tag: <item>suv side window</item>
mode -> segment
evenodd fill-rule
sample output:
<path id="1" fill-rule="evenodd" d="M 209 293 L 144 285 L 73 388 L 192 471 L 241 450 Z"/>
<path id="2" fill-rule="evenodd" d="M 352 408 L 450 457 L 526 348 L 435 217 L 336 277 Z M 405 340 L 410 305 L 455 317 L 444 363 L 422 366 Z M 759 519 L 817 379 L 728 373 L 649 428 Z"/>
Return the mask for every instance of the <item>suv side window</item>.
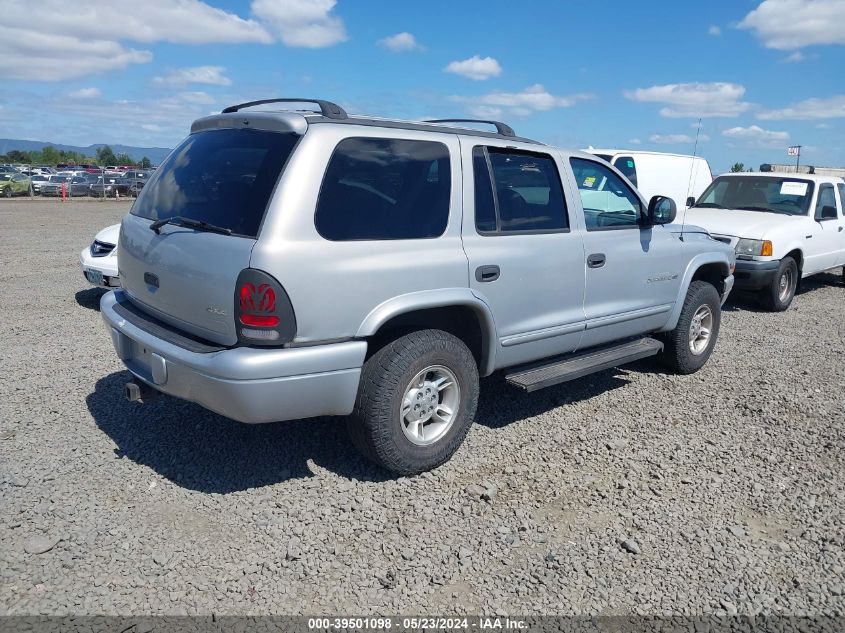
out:
<path id="1" fill-rule="evenodd" d="M 840 209 L 845 216 L 845 184 L 841 183 L 838 183 L 837 186 L 840 202 Z"/>
<path id="2" fill-rule="evenodd" d="M 642 208 L 639 198 L 633 190 L 607 166 L 594 161 L 571 157 L 570 161 L 584 210 L 587 231 L 632 228 L 639 227 Z"/>
<path id="3" fill-rule="evenodd" d="M 554 160 L 546 154 L 493 147 L 476 146 L 473 150 L 473 172 L 475 187 L 475 206 L 476 228 L 480 234 L 498 234 L 552 232 L 567 231 L 569 227 L 566 204 L 560 179 Z"/>
<path id="4" fill-rule="evenodd" d="M 825 206 L 831 206 L 836 208 L 836 204 L 834 191 L 834 187 L 830 184 L 825 183 L 820 185 L 817 203 L 815 211 L 815 219 L 821 222 L 822 216 L 822 208 Z"/>
<path id="5" fill-rule="evenodd" d="M 633 157 L 617 157 L 613 162 L 613 164 L 635 187 L 638 186 L 636 166 Z"/>
<path id="6" fill-rule="evenodd" d="M 451 174 L 449 149 L 440 142 L 366 138 L 347 138 L 339 143 L 331 158 L 321 187 L 315 215 L 315 226 L 321 236 L 332 241 L 367 240 L 390 240 L 436 238 L 444 233 L 448 220 L 451 189 Z"/>

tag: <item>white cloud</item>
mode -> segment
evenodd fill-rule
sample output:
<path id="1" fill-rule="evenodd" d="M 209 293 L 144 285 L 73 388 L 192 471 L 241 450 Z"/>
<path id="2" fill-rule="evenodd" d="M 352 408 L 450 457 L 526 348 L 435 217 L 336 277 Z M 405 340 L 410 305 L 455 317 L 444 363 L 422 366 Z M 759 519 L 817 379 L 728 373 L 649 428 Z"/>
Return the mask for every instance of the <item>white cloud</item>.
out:
<path id="1" fill-rule="evenodd" d="M 406 32 L 401 32 L 394 35 L 378 40 L 377 44 L 382 47 L 396 53 L 401 52 L 422 51 L 426 48 L 419 43 L 413 34 Z"/>
<path id="2" fill-rule="evenodd" d="M 148 63 L 153 57 L 150 51 L 137 49 L 125 44 L 126 41 L 147 44 L 163 41 L 187 44 L 254 42 L 270 43 L 273 39 L 259 23 L 213 7 L 199 0 L 146 0 L 138 10 L 115 3 L 78 3 L 71 11 L 63 0 L 44 0 L 37 2 L 22 0 L 4 0 L 2 9 L 3 23 L 14 27 L 0 25 L 0 77 L 39 81 L 61 81 L 88 75 L 123 69 L 130 65 Z"/>
<path id="3" fill-rule="evenodd" d="M 482 58 L 477 55 L 465 60 L 455 61 L 450 62 L 444 69 L 445 72 L 454 73 L 475 80 L 486 80 L 501 75 L 502 69 L 497 60 L 489 56 Z"/>
<path id="4" fill-rule="evenodd" d="M 199 104 L 206 105 L 214 103 L 215 99 L 205 92 L 201 91 L 187 91 L 177 94 L 178 98 L 187 103 Z"/>
<path id="5" fill-rule="evenodd" d="M 786 57 L 784 61 L 791 63 L 805 61 L 806 57 L 801 51 L 796 51 Z"/>
<path id="6" fill-rule="evenodd" d="M 684 134 L 668 134 L 666 135 L 654 134 L 649 137 L 650 142 L 661 144 L 694 144 L 696 140 L 695 137 Z M 701 142 L 705 142 L 710 140 L 707 135 L 700 135 L 698 140 Z"/>
<path id="7" fill-rule="evenodd" d="M 253 13 L 275 31 L 285 45 L 293 47 L 320 48 L 331 46 L 347 40 L 347 36 L 343 21 L 331 13 L 336 4 L 336 0 L 253 0 L 251 7 Z"/>
<path id="8" fill-rule="evenodd" d="M 687 83 L 660 85 L 647 88 L 640 88 L 624 93 L 625 97 L 633 101 L 661 103 L 667 105 L 660 110 L 660 114 L 665 117 L 732 117 L 737 116 L 751 108 L 751 103 L 739 101 L 745 95 L 745 88 L 738 84 L 719 82 L 713 83 Z"/>
<path id="9" fill-rule="evenodd" d="M 712 36 L 719 37 L 722 33 L 722 31 L 720 27 L 716 25 L 711 25 L 708 30 L 708 33 Z"/>
<path id="10" fill-rule="evenodd" d="M 845 95 L 837 95 L 829 98 L 811 98 L 782 109 L 767 110 L 758 113 L 757 117 L 762 120 L 818 120 L 836 118 L 845 118 Z"/>
<path id="11" fill-rule="evenodd" d="M 87 99 L 96 98 L 100 96 L 102 92 L 97 88 L 92 87 L 88 88 L 82 88 L 68 93 L 68 97 L 75 99 Z"/>
<path id="12" fill-rule="evenodd" d="M 551 94 L 540 84 L 535 84 L 515 93 L 495 91 L 484 95 L 471 97 L 459 96 L 452 97 L 453 101 L 468 104 L 470 111 L 476 116 L 483 118 L 496 118 L 507 112 L 511 116 L 523 117 L 538 111 L 546 111 L 556 108 L 570 107 L 581 101 L 592 99 L 593 95 L 583 93 L 566 96 L 556 96 Z"/>
<path id="13" fill-rule="evenodd" d="M 175 69 L 162 76 L 155 77 L 153 81 L 159 83 L 177 85 L 197 84 L 226 86 L 231 85 L 231 81 L 224 73 L 225 69 L 221 66 L 208 66 L 190 67 Z"/>
<path id="14" fill-rule="evenodd" d="M 192 44 L 256 42 L 269 43 L 272 38 L 259 23 L 213 7 L 199 0 L 146 0 L 136 7 L 106 2 L 84 2 L 75 4 L 72 11 L 64 0 L 42 0 L 35 2 L 24 0 L 3 0 L 3 22 L 12 25 L 32 25 L 32 30 L 40 33 L 56 35 L 62 34 L 84 40 L 106 40 L 113 41 L 128 40 L 150 44 L 161 41 Z"/>
<path id="15" fill-rule="evenodd" d="M 845 29 L 842 28 L 845 5 L 842 0 L 764 0 L 756 9 L 752 11 L 738 24 L 738 28 L 752 30 L 767 48 L 779 50 L 792 50 L 812 45 L 837 44 L 845 44 Z"/>
<path id="16" fill-rule="evenodd" d="M 723 131 L 722 135 L 727 138 L 734 140 L 740 141 L 748 145 L 758 147 L 768 147 L 779 146 L 784 143 L 789 141 L 790 135 L 786 132 L 767 130 L 755 125 L 748 127 L 734 127 Z"/>
<path id="17" fill-rule="evenodd" d="M 632 145 L 638 145 L 642 144 L 642 143 L 641 139 L 637 138 L 633 138 L 628 140 L 628 143 Z"/>

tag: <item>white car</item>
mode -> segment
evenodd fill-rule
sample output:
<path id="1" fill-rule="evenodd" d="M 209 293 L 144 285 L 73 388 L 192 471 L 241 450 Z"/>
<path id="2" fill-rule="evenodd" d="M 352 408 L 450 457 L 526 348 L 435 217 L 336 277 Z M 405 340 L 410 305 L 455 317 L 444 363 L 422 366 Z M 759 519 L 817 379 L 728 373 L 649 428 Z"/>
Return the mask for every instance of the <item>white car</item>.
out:
<path id="1" fill-rule="evenodd" d="M 80 253 L 80 264 L 86 280 L 94 286 L 109 288 L 121 286 L 118 273 L 117 251 L 116 247 L 120 229 L 120 224 L 115 224 L 104 229 L 97 233 L 91 245 Z"/>
<path id="2" fill-rule="evenodd" d="M 647 200 L 656 195 L 668 196 L 674 200 L 679 210 L 675 223 L 679 225 L 683 220 L 683 211 L 693 202 L 689 199 L 697 199 L 712 182 L 713 178 L 709 163 L 703 157 L 637 150 L 601 149 L 590 148 L 586 151 L 609 162 L 622 172 Z"/>
<path id="3" fill-rule="evenodd" d="M 783 311 L 789 306 L 801 279 L 845 264 L 845 218 L 842 213 L 845 200 L 845 182 L 841 178 L 812 175 L 765 172 L 727 174 L 718 176 L 687 213 L 686 221 L 708 230 L 714 238 L 734 246 L 736 255 L 735 288 L 758 291 L 761 301 L 772 311 Z"/>

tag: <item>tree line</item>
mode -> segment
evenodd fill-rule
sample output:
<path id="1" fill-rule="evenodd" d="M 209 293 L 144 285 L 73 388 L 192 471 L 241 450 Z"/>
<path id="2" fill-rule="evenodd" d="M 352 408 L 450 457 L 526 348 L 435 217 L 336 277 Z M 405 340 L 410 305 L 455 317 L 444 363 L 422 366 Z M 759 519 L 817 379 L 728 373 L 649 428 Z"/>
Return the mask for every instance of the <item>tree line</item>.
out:
<path id="1" fill-rule="evenodd" d="M 117 165 L 127 165 L 142 168 L 148 168 L 152 166 L 150 159 L 145 156 L 139 161 L 135 161 L 131 157 L 124 153 L 115 154 L 110 146 L 106 145 L 97 148 L 95 156 L 88 156 L 79 152 L 59 149 L 51 146 L 46 146 L 40 150 L 23 151 L 19 150 L 12 150 L 0 156 L 0 163 L 40 165 L 76 164 L 95 164 L 100 166 Z"/>

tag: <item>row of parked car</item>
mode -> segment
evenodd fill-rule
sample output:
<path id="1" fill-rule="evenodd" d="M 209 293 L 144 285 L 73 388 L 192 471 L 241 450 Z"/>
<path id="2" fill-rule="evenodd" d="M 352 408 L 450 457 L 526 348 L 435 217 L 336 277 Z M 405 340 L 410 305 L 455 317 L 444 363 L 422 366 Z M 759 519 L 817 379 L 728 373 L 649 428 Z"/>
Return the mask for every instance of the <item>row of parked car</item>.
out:
<path id="1" fill-rule="evenodd" d="M 46 196 L 61 196 L 64 190 L 64 195 L 71 197 L 86 196 L 102 197 L 137 196 L 152 173 L 146 170 L 113 171 L 86 169 L 60 171 L 53 173 L 46 173 L 42 170 L 37 171 L 8 168 L 0 171 L 0 196 L 4 197 L 41 195 Z"/>
<path id="2" fill-rule="evenodd" d="M 334 103 L 315 99 L 317 111 L 250 112 L 255 103 L 240 104 L 195 122 L 187 139 L 164 162 L 121 223 L 103 232 L 80 257 L 89 282 L 115 289 L 101 298 L 101 311 L 117 354 L 135 378 L 124 387 L 127 399 L 142 403 L 161 393 L 187 399 L 241 422 L 259 423 L 327 415 L 345 415 L 352 441 L 364 455 L 393 472 L 410 475 L 434 468 L 454 455 L 474 421 L 481 377 L 501 369 L 508 383 L 529 392 L 654 355 L 671 371 L 687 375 L 703 367 L 715 347 L 721 324 L 721 307 L 734 287 L 755 291 L 772 310 L 787 309 L 801 278 L 845 264 L 845 180 L 795 174 L 751 173 L 708 177 L 702 191 L 680 207 L 667 195 L 644 196 L 634 182 L 646 177 L 648 158 L 634 178 L 637 156 L 563 150 L 518 136 L 502 122 L 490 132 L 460 126 L 467 121 L 410 122 L 350 116 Z"/>

